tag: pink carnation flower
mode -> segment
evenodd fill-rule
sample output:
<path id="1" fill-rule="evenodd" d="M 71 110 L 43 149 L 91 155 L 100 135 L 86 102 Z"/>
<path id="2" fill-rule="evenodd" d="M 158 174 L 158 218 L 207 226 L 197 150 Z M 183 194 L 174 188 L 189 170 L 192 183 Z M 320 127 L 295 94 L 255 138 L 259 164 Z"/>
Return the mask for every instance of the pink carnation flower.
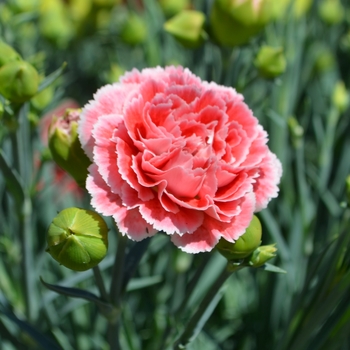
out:
<path id="1" fill-rule="evenodd" d="M 86 187 L 92 197 L 91 204 L 101 214 L 113 217 L 122 233 L 134 240 L 138 241 L 162 231 L 171 236 L 173 243 L 184 251 L 194 253 L 212 250 L 221 237 L 232 243 L 246 231 L 254 213 L 266 207 L 271 198 L 276 197 L 282 170 L 280 162 L 267 146 L 267 134 L 244 102 L 243 97 L 233 89 L 202 81 L 188 70 L 181 67 L 156 68 L 134 70 L 122 77 L 120 83 L 105 86 L 96 93 L 93 100 L 84 107 L 79 124 L 79 133 L 81 144 L 93 163 L 90 167 Z"/>

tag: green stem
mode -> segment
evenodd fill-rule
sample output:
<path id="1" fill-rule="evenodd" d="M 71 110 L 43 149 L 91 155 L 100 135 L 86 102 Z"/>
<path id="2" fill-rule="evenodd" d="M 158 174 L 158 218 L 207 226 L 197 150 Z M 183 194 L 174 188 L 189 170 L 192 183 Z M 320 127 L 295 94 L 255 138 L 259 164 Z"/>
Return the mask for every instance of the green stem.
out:
<path id="1" fill-rule="evenodd" d="M 187 344 L 192 340 L 192 337 L 195 332 L 195 329 L 206 311 L 209 305 L 215 297 L 225 282 L 232 273 L 242 268 L 242 266 L 236 266 L 229 269 L 227 267 L 223 270 L 209 290 L 204 298 L 201 302 L 197 310 L 193 315 L 187 324 L 183 332 L 175 343 L 173 348 L 174 350 L 181 349 L 185 349 Z"/>
<path id="2" fill-rule="evenodd" d="M 107 334 L 109 344 L 111 350 L 120 350 L 119 335 L 120 313 L 121 296 L 123 277 L 123 270 L 124 266 L 125 250 L 127 243 L 127 237 L 123 236 L 119 233 L 118 245 L 116 255 L 115 261 L 112 272 L 112 278 L 110 290 L 110 301 L 117 310 L 116 316 L 110 319 L 109 320 Z"/>
<path id="3" fill-rule="evenodd" d="M 99 289 L 101 298 L 105 301 L 109 301 L 109 297 L 105 287 L 104 282 L 102 277 L 101 272 L 98 266 L 98 265 L 94 267 L 93 270 L 94 275 L 98 289 Z"/>
<path id="4" fill-rule="evenodd" d="M 25 297 L 26 313 L 28 320 L 33 320 L 35 317 L 34 306 L 35 308 L 34 277 L 32 273 L 33 261 L 33 253 L 32 249 L 33 245 L 32 228 L 32 203 L 30 197 L 29 190 L 31 185 L 32 163 L 29 123 L 27 118 L 28 110 L 28 104 L 24 104 L 19 110 L 18 114 L 19 126 L 16 135 L 16 141 L 13 145 L 15 154 L 16 162 L 20 176 L 22 180 L 25 194 L 24 201 L 19 214 L 20 232 L 21 237 L 22 261 L 21 260 Z"/>
<path id="5" fill-rule="evenodd" d="M 180 305 L 176 309 L 172 317 L 171 317 L 163 334 L 161 342 L 159 349 L 161 350 L 165 348 L 165 345 L 170 337 L 174 329 L 173 325 L 178 323 L 179 316 L 183 313 L 185 309 L 199 280 L 209 261 L 213 254 L 209 254 L 204 256 L 202 261 L 191 280 L 186 289 L 185 296 L 182 301 Z"/>

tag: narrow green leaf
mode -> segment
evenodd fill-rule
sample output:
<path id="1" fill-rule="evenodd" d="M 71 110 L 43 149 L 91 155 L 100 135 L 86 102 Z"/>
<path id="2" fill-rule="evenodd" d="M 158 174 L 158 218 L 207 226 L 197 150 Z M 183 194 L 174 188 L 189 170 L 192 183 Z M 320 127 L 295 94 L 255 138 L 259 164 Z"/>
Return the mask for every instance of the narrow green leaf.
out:
<path id="1" fill-rule="evenodd" d="M 24 199 L 25 196 L 23 187 L 19 176 L 15 169 L 12 168 L 6 158 L 2 150 L 0 150 L 0 168 L 4 176 L 7 188 L 12 195 L 17 205 L 21 205 L 23 203 Z"/>
<path id="2" fill-rule="evenodd" d="M 112 309 L 111 305 L 101 300 L 99 297 L 92 293 L 76 288 L 62 287 L 60 286 L 47 283 L 40 277 L 40 279 L 42 283 L 45 287 L 62 295 L 77 298 L 85 299 L 94 303 L 98 306 L 101 307 L 105 309 Z"/>
<path id="3" fill-rule="evenodd" d="M 127 287 L 127 291 L 133 291 L 139 289 L 145 288 L 159 283 L 163 280 L 162 276 L 150 276 L 152 277 L 136 278 L 131 280 Z"/>
<path id="4" fill-rule="evenodd" d="M 125 289 L 129 282 L 131 278 L 134 274 L 136 270 L 139 263 L 147 249 L 151 240 L 149 239 L 145 239 L 141 241 L 134 244 L 128 253 L 125 259 L 125 263 L 124 269 L 122 286 L 122 290 L 126 290 Z"/>
<path id="5" fill-rule="evenodd" d="M 65 62 L 61 65 L 62 66 L 46 77 L 40 84 L 38 89 L 37 94 L 42 91 L 49 86 L 60 76 L 61 76 L 67 65 L 67 63 Z"/>
<path id="6" fill-rule="evenodd" d="M 61 348 L 52 340 L 40 332 L 31 325 L 25 321 L 18 319 L 15 314 L 13 314 L 10 310 L 6 308 L 2 305 L 0 305 L 0 313 L 4 315 L 10 320 L 16 324 L 20 329 L 28 334 L 37 344 L 40 348 L 45 349 L 57 350 L 61 350 Z"/>
<path id="7" fill-rule="evenodd" d="M 268 263 L 265 263 L 261 268 L 265 270 L 266 271 L 277 273 L 282 273 L 284 274 L 288 272 L 278 267 Z"/>

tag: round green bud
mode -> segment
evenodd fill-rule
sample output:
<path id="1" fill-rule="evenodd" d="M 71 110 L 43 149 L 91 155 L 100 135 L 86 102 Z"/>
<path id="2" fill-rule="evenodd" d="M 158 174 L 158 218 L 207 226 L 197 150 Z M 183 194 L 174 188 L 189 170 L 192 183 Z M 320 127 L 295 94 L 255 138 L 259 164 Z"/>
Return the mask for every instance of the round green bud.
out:
<path id="1" fill-rule="evenodd" d="M 234 243 L 228 242 L 222 237 L 216 247 L 223 256 L 229 260 L 234 260 L 243 259 L 247 257 L 261 244 L 262 230 L 261 224 L 258 218 L 254 215 L 252 220 L 249 226 L 246 230 L 244 234 Z"/>
<path id="2" fill-rule="evenodd" d="M 5 43 L 1 41 L 0 42 L 0 67 L 1 67 L 7 63 L 13 61 L 21 61 L 21 57 L 12 47 Z"/>
<path id="3" fill-rule="evenodd" d="M 68 109 L 64 116 L 54 117 L 49 128 L 49 146 L 53 159 L 60 167 L 71 175 L 79 185 L 84 188 L 88 172 L 88 168 L 91 162 L 83 150 L 79 141 L 77 128 L 81 110 L 79 109 Z"/>
<path id="4" fill-rule="evenodd" d="M 318 9 L 319 11 L 320 18 L 327 24 L 332 25 L 340 23 L 343 20 L 344 16 L 344 9 L 340 1 L 338 0 L 323 0 L 320 4 Z"/>
<path id="5" fill-rule="evenodd" d="M 190 10 L 184 10 L 179 13 L 175 16 L 167 21 L 164 25 L 164 29 L 169 33 L 173 35 L 183 46 L 190 48 L 195 48 L 201 46 L 204 41 L 208 36 L 204 30 L 205 17 L 204 13 L 198 11 Z"/>
<path id="6" fill-rule="evenodd" d="M 261 246 L 256 249 L 252 254 L 248 262 L 249 266 L 257 268 L 262 266 L 268 261 L 277 255 L 275 254 L 277 250 L 277 249 L 274 244 L 270 244 L 272 245 Z"/>
<path id="7" fill-rule="evenodd" d="M 38 110 L 43 110 L 51 101 L 53 97 L 54 93 L 54 87 L 51 85 L 50 85 L 32 98 L 31 102 L 34 107 Z"/>
<path id="8" fill-rule="evenodd" d="M 165 15 L 169 17 L 173 16 L 190 6 L 190 1 L 188 0 L 159 0 L 159 3 Z"/>
<path id="9" fill-rule="evenodd" d="M 270 10 L 274 0 L 260 0 L 256 1 L 250 0 L 216 0 L 212 7 L 210 15 L 210 25 L 212 38 L 221 45 L 228 46 L 237 46 L 245 44 L 249 41 L 249 39 L 259 33 L 264 26 L 273 19 L 273 12 Z"/>
<path id="10" fill-rule="evenodd" d="M 260 75 L 265 78 L 270 79 L 274 78 L 280 75 L 285 72 L 287 64 L 282 47 L 277 48 L 268 46 L 262 46 L 259 51 L 255 60 L 254 63 Z"/>
<path id="11" fill-rule="evenodd" d="M 134 13 L 130 13 L 125 22 L 122 28 L 120 35 L 121 39 L 126 43 L 130 45 L 135 45 L 140 44 L 146 40 L 147 34 L 147 27 L 145 22 L 142 17 Z"/>
<path id="12" fill-rule="evenodd" d="M 335 86 L 332 97 L 332 102 L 339 112 L 342 113 L 348 108 L 349 104 L 349 94 L 347 90 L 343 81 L 338 81 Z"/>
<path id="13" fill-rule="evenodd" d="M 73 207 L 62 210 L 53 220 L 48 229 L 47 242 L 48 246 L 47 251 L 52 257 L 62 265 L 70 269 L 77 271 L 85 271 L 97 265 L 106 255 L 108 247 L 108 228 L 102 217 L 93 211 Z"/>
<path id="14" fill-rule="evenodd" d="M 32 65 L 27 62 L 23 61 L 13 61 L 6 64 L 0 68 L 0 93 L 6 98 L 12 102 L 21 103 L 26 102 L 35 95 L 38 89 L 39 82 L 39 78 L 38 74 L 36 70 Z"/>

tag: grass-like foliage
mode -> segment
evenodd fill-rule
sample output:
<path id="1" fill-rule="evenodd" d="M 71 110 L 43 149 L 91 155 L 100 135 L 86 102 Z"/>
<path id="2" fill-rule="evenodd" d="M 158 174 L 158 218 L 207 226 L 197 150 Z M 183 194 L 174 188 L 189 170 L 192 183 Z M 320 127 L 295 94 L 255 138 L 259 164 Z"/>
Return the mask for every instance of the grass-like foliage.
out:
<path id="1" fill-rule="evenodd" d="M 25 349 L 99 349 L 152 350 L 156 349 L 247 350 L 344 350 L 350 348 L 350 155 L 350 111 L 348 107 L 350 79 L 350 4 L 344 0 L 299 1 L 255 1 L 259 5 L 268 2 L 270 14 L 253 21 L 249 30 L 237 20 L 239 13 L 252 19 L 247 11 L 229 9 L 235 1 L 170 1 L 30 0 L 10 0 L 0 2 L 0 42 L 7 44 L 6 49 L 0 45 L 0 350 Z M 257 215 L 262 225 L 262 245 L 276 244 L 276 258 L 259 268 L 247 268 L 248 260 L 231 262 L 227 270 L 227 260 L 215 250 L 208 253 L 186 254 L 173 245 L 167 235 L 161 233 L 140 242 L 134 242 L 119 234 L 112 218 L 105 218 L 109 229 L 108 253 L 98 266 L 83 272 L 68 271 L 47 253 L 47 230 L 56 214 L 69 206 L 92 210 L 88 193 L 56 165 L 48 148 L 47 134 L 52 116 L 62 116 L 67 108 L 83 107 L 101 86 L 117 81 L 124 71 L 158 66 L 183 65 L 204 80 L 234 88 L 243 95 L 246 103 L 269 135 L 269 147 L 282 163 L 283 169 L 279 196 Z M 8 60 L 13 65 L 26 63 L 26 71 L 34 75 L 12 88 L 8 77 L 12 71 L 1 73 Z M 165 21 L 184 10 L 201 11 L 192 18 L 191 11 L 164 26 Z M 226 25 L 237 26 L 225 31 Z"/>

